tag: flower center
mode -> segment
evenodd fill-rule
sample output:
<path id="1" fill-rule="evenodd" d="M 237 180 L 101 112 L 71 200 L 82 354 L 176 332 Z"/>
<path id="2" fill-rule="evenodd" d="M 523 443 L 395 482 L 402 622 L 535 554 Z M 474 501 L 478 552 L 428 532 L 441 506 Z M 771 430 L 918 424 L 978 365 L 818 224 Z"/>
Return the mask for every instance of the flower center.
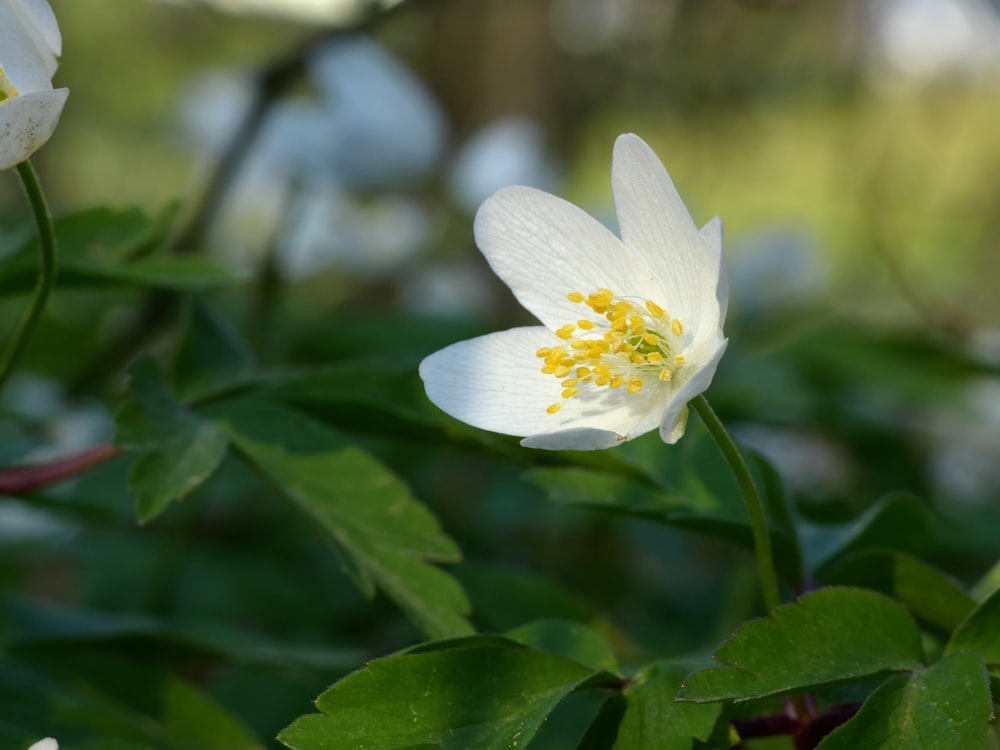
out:
<path id="1" fill-rule="evenodd" d="M 671 318 L 665 309 L 652 300 L 641 300 L 617 296 L 610 290 L 602 288 L 588 295 L 571 291 L 566 298 L 590 309 L 597 316 L 583 317 L 556 330 L 556 335 L 567 343 L 539 349 L 535 355 L 543 361 L 541 372 L 561 381 L 563 401 L 554 403 L 545 410 L 552 415 L 558 412 L 567 400 L 583 393 L 602 388 L 615 389 L 624 387 L 627 394 L 638 394 L 646 387 L 670 381 L 677 370 L 684 362 L 684 357 L 673 353 L 680 350 L 684 327 L 679 319 Z"/>
<path id="2" fill-rule="evenodd" d="M 2 102 L 9 98 L 14 98 L 18 96 L 18 92 L 16 88 L 5 73 L 2 67 L 0 67 L 0 102 Z"/>

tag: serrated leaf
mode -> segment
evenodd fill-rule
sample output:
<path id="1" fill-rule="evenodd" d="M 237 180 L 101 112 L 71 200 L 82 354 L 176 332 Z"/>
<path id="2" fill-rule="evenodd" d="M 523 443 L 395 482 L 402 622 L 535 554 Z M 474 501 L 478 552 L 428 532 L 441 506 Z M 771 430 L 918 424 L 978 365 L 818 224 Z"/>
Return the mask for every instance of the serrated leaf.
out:
<path id="1" fill-rule="evenodd" d="M 594 671 L 571 660 L 495 638 L 467 638 L 430 650 L 378 659 L 334 685 L 315 702 L 323 713 L 302 716 L 278 736 L 280 741 L 294 750 L 395 750 L 433 747 L 437 750 L 505 750 L 527 746 L 549 714 L 563 698 L 595 676 Z"/>
<path id="2" fill-rule="evenodd" d="M 642 670 L 625 692 L 625 710 L 620 723 L 613 750 L 643 750 L 654 747 L 660 750 L 690 750 L 695 740 L 705 741 L 711 736 L 721 713 L 721 705 L 717 703 L 704 704 L 676 702 L 677 693 L 686 675 L 690 673 L 690 666 L 671 662 L 658 662 Z"/>
<path id="3" fill-rule="evenodd" d="M 429 637 L 447 637 L 473 632 L 464 616 L 469 605 L 458 581 L 430 562 L 456 561 L 460 555 L 456 545 L 442 532 L 436 519 L 390 470 L 365 451 L 319 423 L 295 411 L 261 400 L 247 400 L 224 405 L 213 411 L 216 420 L 242 454 L 286 497 L 321 527 L 340 552 L 347 572 L 366 595 L 371 596 L 377 586 L 399 605 L 415 625 Z"/>
<path id="4" fill-rule="evenodd" d="M 975 603 L 952 578 L 914 557 L 900 552 L 868 552 L 844 557 L 821 576 L 824 583 L 860 586 L 877 590 L 898 600 L 916 617 L 946 633 L 952 632 L 975 607 Z"/>
<path id="5" fill-rule="evenodd" d="M 946 657 L 928 669 L 918 671 L 909 677 L 902 675 L 895 676 L 878 688 L 868 699 L 857 715 L 827 736 L 818 746 L 818 750 L 993 750 L 997 747 L 996 739 L 988 723 L 993 716 L 988 682 L 982 661 L 977 655 L 967 652 L 959 652 Z"/>
<path id="6" fill-rule="evenodd" d="M 213 425 L 183 407 L 170 393 L 149 360 L 142 360 L 132 369 L 129 385 L 129 397 L 116 416 L 116 446 L 139 453 L 129 472 L 128 487 L 135 496 L 139 523 L 146 523 L 162 513 L 173 501 L 181 499 L 213 474 L 226 454 L 227 442 L 225 435 Z"/>
<path id="7" fill-rule="evenodd" d="M 509 631 L 506 635 L 510 639 L 528 646 L 564 657 L 589 667 L 596 671 L 618 672 L 619 668 L 613 648 L 606 638 L 596 631 L 578 622 L 554 619 L 548 619 L 527 624 Z"/>
<path id="8" fill-rule="evenodd" d="M 798 602 L 779 606 L 768 618 L 752 621 L 741 627 L 713 656 L 722 666 L 697 672 L 686 681 L 679 694 L 681 699 L 697 701 L 741 700 L 803 691 L 822 685 L 847 681 L 884 672 L 919 668 L 924 658 L 919 631 L 908 613 L 896 602 L 880 594 L 862 589 L 826 588 L 803 596 Z"/>
<path id="9" fill-rule="evenodd" d="M 997 588 L 976 607 L 956 629 L 946 647 L 946 653 L 953 653 L 965 649 L 977 652 L 991 667 L 1000 667 L 1000 588 Z"/>

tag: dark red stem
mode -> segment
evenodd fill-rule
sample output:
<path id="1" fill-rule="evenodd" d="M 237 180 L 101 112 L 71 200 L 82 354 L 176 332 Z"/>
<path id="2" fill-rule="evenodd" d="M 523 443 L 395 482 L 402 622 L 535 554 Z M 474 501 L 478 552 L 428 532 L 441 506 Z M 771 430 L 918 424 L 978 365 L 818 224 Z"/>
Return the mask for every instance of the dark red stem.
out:
<path id="1" fill-rule="evenodd" d="M 0 470 L 0 494 L 13 495 L 23 494 L 58 482 L 81 473 L 118 455 L 119 449 L 110 443 L 105 443 L 72 456 L 40 463 Z"/>

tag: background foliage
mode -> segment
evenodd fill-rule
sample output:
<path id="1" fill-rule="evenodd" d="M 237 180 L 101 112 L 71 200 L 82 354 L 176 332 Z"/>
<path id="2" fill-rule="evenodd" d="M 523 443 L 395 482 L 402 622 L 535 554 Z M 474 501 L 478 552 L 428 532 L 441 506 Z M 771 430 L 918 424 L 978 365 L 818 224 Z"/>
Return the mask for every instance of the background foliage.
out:
<path id="1" fill-rule="evenodd" d="M 732 726 L 752 738 L 755 718 L 782 714 L 784 696 L 810 691 L 820 713 L 847 705 L 856 717 L 822 741 L 822 749 L 996 747 L 989 724 L 1000 689 L 1000 565 L 997 202 L 1000 191 L 999 64 L 976 45 L 1000 49 L 997 15 L 949 47 L 956 26 L 940 15 L 909 59 L 891 19 L 916 2 L 411 0 L 339 26 L 224 12 L 204 3 L 54 1 L 66 52 L 56 81 L 73 91 L 55 138 L 34 158 L 56 215 L 62 271 L 47 315 L 18 372 L 0 395 L 2 465 L 15 468 L 111 444 L 117 455 L 66 481 L 27 488 L 0 472 L 0 745 L 20 748 L 47 734 L 69 749 L 326 747 L 559 748 L 728 747 Z M 683 442 L 667 449 L 653 435 L 599 455 L 537 453 L 453 422 L 426 402 L 415 368 L 421 357 L 453 341 L 528 320 L 475 252 L 470 225 L 476 203 L 504 182 L 532 183 L 566 196 L 613 223 L 608 182 L 611 141 L 620 132 L 637 131 L 661 155 L 699 223 L 723 215 L 733 296 L 726 333 L 732 342 L 710 394 L 717 411 L 756 456 L 787 600 L 824 586 L 762 621 L 745 510 L 720 455 L 694 417 Z M 10 331 L 33 283 L 37 249 L 13 172 L 0 180 L 0 331 Z M 790 747 L 789 731 L 747 747 Z"/>

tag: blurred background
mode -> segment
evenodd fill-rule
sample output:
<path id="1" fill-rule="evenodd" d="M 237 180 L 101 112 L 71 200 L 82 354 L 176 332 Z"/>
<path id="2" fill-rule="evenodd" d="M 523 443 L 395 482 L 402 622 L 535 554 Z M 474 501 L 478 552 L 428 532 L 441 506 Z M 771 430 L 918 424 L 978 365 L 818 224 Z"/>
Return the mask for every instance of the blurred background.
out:
<path id="1" fill-rule="evenodd" d="M 973 582 L 1000 551 L 1000 377 L 1000 3 L 995 0 L 405 0 L 380 4 L 351 0 L 51 0 L 63 33 L 64 53 L 55 83 L 72 91 L 56 136 L 34 158 L 56 216 L 104 205 L 172 220 L 172 252 L 209 256 L 244 280 L 239 286 L 207 295 L 263 365 L 370 360 L 410 371 L 433 349 L 469 335 L 530 322 L 473 246 L 471 224 L 478 203 L 504 184 L 530 184 L 568 198 L 614 227 L 609 179 L 612 143 L 619 132 L 636 132 L 660 154 L 698 224 L 722 216 L 733 296 L 726 330 L 732 344 L 709 395 L 735 433 L 776 465 L 806 526 L 853 519 L 893 489 L 916 494 L 928 514 L 918 547 L 964 581 Z M 190 502 L 137 533 L 121 466 L 111 463 L 66 489 L 0 504 L 11 546 L 3 569 L 7 586 L 36 600 L 233 624 L 296 643 L 337 643 L 350 651 L 325 654 L 325 673 L 285 662 L 280 693 L 267 669 L 233 667 L 213 681 L 213 692 L 268 738 L 300 712 L 332 676 L 415 638 L 382 601 L 373 609 L 353 591 L 321 545 L 299 547 L 303 524 L 255 498 L 246 470 L 229 465 Z M 660 653 L 713 645 L 756 606 L 750 558 L 712 540 L 544 503 L 545 492 L 510 468 L 534 460 L 420 444 L 388 427 L 341 416 L 432 508 L 467 556 L 459 571 L 484 630 L 509 628 L 538 613 L 599 620 L 630 649 Z M 0 456 L 8 465 L 80 450 L 108 438 L 126 364 L 139 350 L 163 351 L 175 334 L 149 311 L 149 291 L 74 289 L 57 296 L 38 340 L 0 404 L 9 420 Z M 24 210 L 16 179 L 0 179 L 0 251 L 24 239 Z M 5 325 L 25 303 L 23 295 L 2 303 Z M 631 449 L 640 457 L 664 450 L 654 441 Z M 284 588 L 292 574 L 309 593 Z M 416 386 L 398 398 L 421 401 Z"/>

